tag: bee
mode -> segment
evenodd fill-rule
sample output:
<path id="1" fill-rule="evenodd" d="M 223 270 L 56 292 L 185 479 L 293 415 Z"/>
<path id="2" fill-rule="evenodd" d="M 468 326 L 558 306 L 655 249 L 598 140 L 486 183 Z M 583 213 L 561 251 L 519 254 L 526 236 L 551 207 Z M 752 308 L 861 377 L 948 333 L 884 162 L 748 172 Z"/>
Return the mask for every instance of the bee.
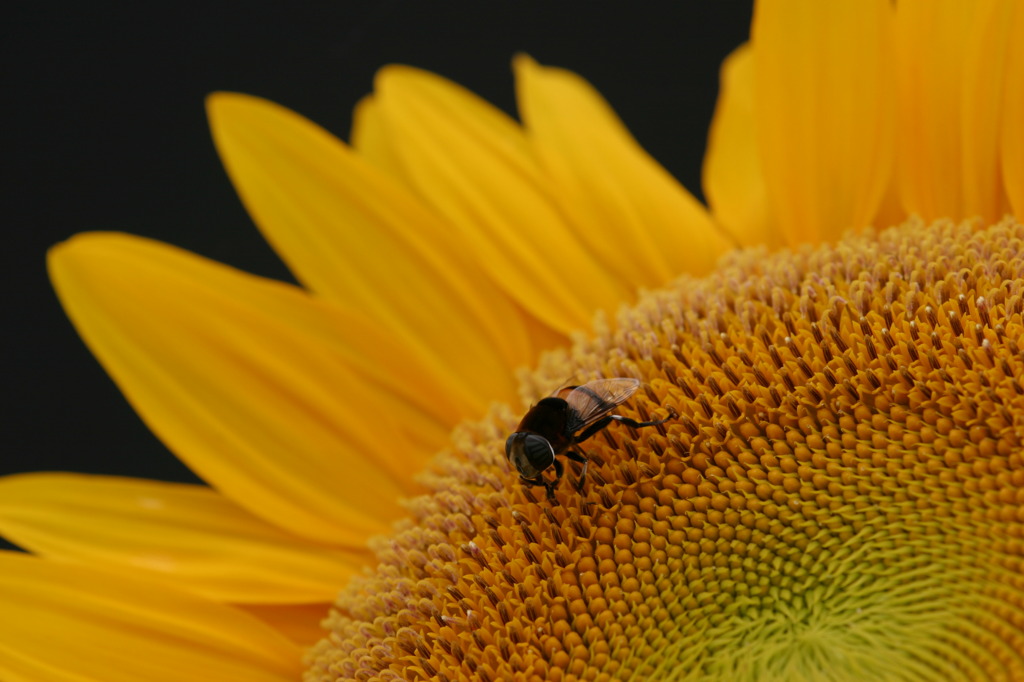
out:
<path id="1" fill-rule="evenodd" d="M 611 412 L 635 393 L 641 384 L 638 380 L 630 378 L 610 378 L 592 381 L 583 385 L 563 387 L 550 396 L 541 400 L 526 413 L 515 431 L 506 441 L 506 456 L 516 468 L 524 485 L 545 487 L 548 499 L 554 501 L 554 490 L 564 475 L 564 465 L 556 456 L 561 455 L 584 466 L 576 487 L 578 492 L 583 490 L 589 460 L 577 446 L 615 421 L 637 428 L 659 425 L 678 416 L 673 410 L 665 419 L 640 422 Z M 552 466 L 556 475 L 554 481 L 545 480 L 542 473 Z"/>

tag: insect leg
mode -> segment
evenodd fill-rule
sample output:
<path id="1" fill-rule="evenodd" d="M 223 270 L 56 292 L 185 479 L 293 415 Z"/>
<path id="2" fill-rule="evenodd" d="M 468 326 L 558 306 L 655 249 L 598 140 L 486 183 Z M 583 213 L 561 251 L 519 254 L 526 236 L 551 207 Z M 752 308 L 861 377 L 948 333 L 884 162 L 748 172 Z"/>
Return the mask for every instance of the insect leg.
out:
<path id="1" fill-rule="evenodd" d="M 678 416 L 674 410 L 670 409 L 667 417 L 663 419 L 643 422 L 638 422 L 630 418 L 619 415 L 609 415 L 600 419 L 591 425 L 574 438 L 573 443 L 581 443 L 594 435 L 606 427 L 614 420 L 635 428 L 660 425 Z"/>
<path id="2" fill-rule="evenodd" d="M 556 476 L 555 481 L 546 481 L 541 473 L 535 478 L 528 478 L 521 475 L 519 477 L 522 484 L 530 486 L 535 486 L 544 487 L 546 490 L 548 501 L 555 502 L 554 490 L 564 474 L 564 467 L 561 461 L 556 459 L 552 463 Z"/>
<path id="3" fill-rule="evenodd" d="M 557 459 L 553 459 L 553 466 L 556 475 L 555 480 L 547 485 L 547 496 L 549 501 L 553 503 L 555 502 L 554 489 L 558 484 L 564 475 L 564 467 L 561 461 Z"/>
<path id="4" fill-rule="evenodd" d="M 670 414 L 666 418 L 644 422 L 638 422 L 632 419 L 618 415 L 609 415 L 606 419 L 614 420 L 634 428 L 660 425 L 678 416 L 675 412 L 670 410 Z"/>
<path id="5" fill-rule="evenodd" d="M 569 449 L 564 454 L 568 459 L 584 464 L 576 488 L 578 492 L 582 492 L 585 483 L 587 471 L 589 463 L 589 459 L 581 452 Z"/>
<path id="6" fill-rule="evenodd" d="M 524 485 L 531 486 L 544 487 L 546 490 L 548 499 L 553 500 L 553 484 L 545 480 L 541 477 L 535 478 L 533 479 L 524 477 L 520 475 L 520 482 Z"/>

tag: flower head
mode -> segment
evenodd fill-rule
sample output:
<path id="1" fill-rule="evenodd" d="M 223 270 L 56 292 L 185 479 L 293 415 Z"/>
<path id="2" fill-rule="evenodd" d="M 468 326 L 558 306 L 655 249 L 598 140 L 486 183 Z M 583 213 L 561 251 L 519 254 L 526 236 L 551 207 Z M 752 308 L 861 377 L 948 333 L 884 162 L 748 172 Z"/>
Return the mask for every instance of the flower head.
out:
<path id="1" fill-rule="evenodd" d="M 686 278 L 621 313 L 615 325 L 553 357 L 531 378 L 530 391 L 538 397 L 565 377 L 634 376 L 645 383 L 630 412 L 644 419 L 671 408 L 680 419 L 643 432 L 611 427 L 584 446 L 590 457 L 590 484 L 582 494 L 563 484 L 553 505 L 516 484 L 501 444 L 518 416 L 501 409 L 483 423 L 462 427 L 423 480 L 430 492 L 410 502 L 411 520 L 373 546 L 381 563 L 372 576 L 353 579 L 328 623 L 332 634 L 314 649 L 307 680 L 681 679 L 712 680 L 1020 679 L 1024 674 L 1024 359 L 1024 226 L 1012 221 L 976 231 L 969 225 L 915 223 L 797 254 L 738 253 L 705 280 Z"/>

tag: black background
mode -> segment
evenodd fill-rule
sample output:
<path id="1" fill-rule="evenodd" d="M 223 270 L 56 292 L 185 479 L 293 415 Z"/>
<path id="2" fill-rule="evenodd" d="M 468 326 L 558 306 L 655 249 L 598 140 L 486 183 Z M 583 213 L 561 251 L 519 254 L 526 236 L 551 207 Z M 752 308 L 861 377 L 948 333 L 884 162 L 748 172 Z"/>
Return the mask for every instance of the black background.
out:
<path id="1" fill-rule="evenodd" d="M 37 470 L 66 470 L 194 481 L 190 473 L 150 434 L 82 344 L 61 311 L 45 276 L 45 249 L 79 231 L 116 229 L 158 238 L 261 275 L 288 280 L 290 276 L 250 223 L 219 164 L 206 127 L 202 98 L 213 90 L 236 90 L 266 97 L 296 110 L 340 136 L 347 137 L 352 105 L 371 89 L 373 72 L 384 63 L 401 62 L 433 70 L 466 86 L 507 111 L 514 112 L 510 57 L 523 50 L 543 63 L 568 67 L 594 82 L 648 151 L 699 195 L 699 171 L 722 59 L 748 35 L 751 7 L 748 1 L 622 3 L 618 2 L 409 2 L 378 0 L 291 3 L 215 2 L 196 4 L 26 3 L 5 13 L 2 45 L 3 83 L 4 230 L 8 236 L 3 253 L 5 373 L 1 473 Z"/>

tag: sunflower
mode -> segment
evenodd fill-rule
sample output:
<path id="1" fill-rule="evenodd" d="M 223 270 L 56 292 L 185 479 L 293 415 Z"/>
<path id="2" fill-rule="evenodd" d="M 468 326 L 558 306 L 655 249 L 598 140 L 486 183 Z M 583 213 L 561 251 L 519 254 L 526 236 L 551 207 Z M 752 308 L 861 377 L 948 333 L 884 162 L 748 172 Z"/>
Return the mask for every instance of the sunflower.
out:
<path id="1" fill-rule="evenodd" d="M 49 260 L 54 287 L 83 338 L 152 430 L 211 487 L 42 472 L 0 479 L 0 532 L 33 554 L 0 554 L 0 668 L 5 679 L 298 679 L 545 679 L 1024 680 L 1024 254 L 1024 228 L 1011 216 L 1024 212 L 1024 12 L 1017 3 L 880 2 L 759 2 L 749 42 L 728 59 L 705 166 L 705 209 L 646 155 L 594 90 L 576 75 L 519 57 L 515 64 L 521 125 L 437 75 L 401 66 L 381 70 L 372 95 L 360 103 L 349 146 L 288 110 L 250 96 L 221 94 L 209 99 L 210 123 L 224 164 L 254 220 L 302 283 L 302 288 L 256 278 L 163 244 L 119 234 L 84 234 L 54 248 Z M 614 424 L 587 442 L 588 473 L 570 467 L 551 501 L 520 485 L 501 448 L 525 406 L 559 387 L 600 377 L 633 377 L 644 383 L 621 413 L 638 420 L 674 417 L 646 430 Z"/>

